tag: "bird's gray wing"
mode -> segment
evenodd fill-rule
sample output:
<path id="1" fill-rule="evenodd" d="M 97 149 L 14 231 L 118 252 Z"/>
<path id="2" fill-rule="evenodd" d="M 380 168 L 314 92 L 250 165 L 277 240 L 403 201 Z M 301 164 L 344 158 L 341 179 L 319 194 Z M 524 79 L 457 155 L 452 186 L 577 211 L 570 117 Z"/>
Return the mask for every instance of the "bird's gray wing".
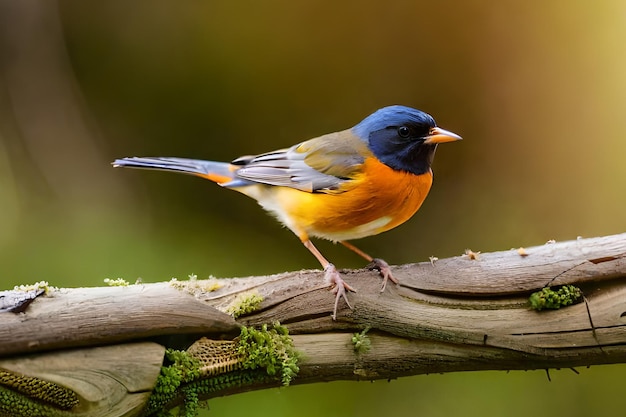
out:
<path id="1" fill-rule="evenodd" d="M 236 172 L 236 176 L 246 182 L 252 182 L 289 187 L 309 192 L 336 192 L 341 191 L 341 185 L 353 179 L 360 171 L 366 157 L 371 154 L 366 145 L 348 130 L 323 136 L 300 143 L 289 148 L 254 156 L 247 156 L 236 159 L 232 164 L 242 166 Z"/>

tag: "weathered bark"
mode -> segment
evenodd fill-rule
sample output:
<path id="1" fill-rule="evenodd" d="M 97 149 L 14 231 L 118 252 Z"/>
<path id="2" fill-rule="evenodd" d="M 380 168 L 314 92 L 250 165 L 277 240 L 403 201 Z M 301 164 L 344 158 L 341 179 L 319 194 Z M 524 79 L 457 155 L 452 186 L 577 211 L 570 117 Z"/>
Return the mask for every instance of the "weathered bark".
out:
<path id="1" fill-rule="evenodd" d="M 181 342 L 185 337 L 203 335 L 215 338 L 231 338 L 241 325 L 257 326 L 278 321 L 289 328 L 296 349 L 303 353 L 299 373 L 293 383 L 307 383 L 332 380 L 392 378 L 423 373 L 469 370 L 550 368 L 626 362 L 626 234 L 598 238 L 582 239 L 527 248 L 524 253 L 514 250 L 481 254 L 477 259 L 461 256 L 430 262 L 393 267 L 393 274 L 402 282 L 380 294 L 380 281 L 375 270 L 344 271 L 346 281 L 359 291 L 348 294 L 353 310 L 341 301 L 337 321 L 332 321 L 333 296 L 322 280 L 322 271 L 301 271 L 270 276 L 215 280 L 209 285 L 203 281 L 131 285 L 127 287 L 83 288 L 57 290 L 35 300 L 22 314 L 3 313 L 0 318 L 0 355 L 12 357 L 13 364 L 23 353 L 51 351 L 96 345 L 129 343 L 167 335 L 169 342 Z M 575 284 L 584 292 L 583 302 L 556 310 L 534 311 L 529 308 L 528 296 L 542 287 Z M 235 320 L 225 312 L 241 294 L 256 292 L 265 299 L 257 310 Z M 370 351 L 356 353 L 351 339 L 353 333 L 369 327 Z M 222 395 L 277 385 L 264 382 L 243 387 L 230 387 L 212 395 Z M 213 292 L 205 290 L 216 282 L 222 286 Z M 0 368 L 11 369 L 6 360 L 0 362 Z M 135 362 L 142 362 L 142 354 L 138 351 Z"/>

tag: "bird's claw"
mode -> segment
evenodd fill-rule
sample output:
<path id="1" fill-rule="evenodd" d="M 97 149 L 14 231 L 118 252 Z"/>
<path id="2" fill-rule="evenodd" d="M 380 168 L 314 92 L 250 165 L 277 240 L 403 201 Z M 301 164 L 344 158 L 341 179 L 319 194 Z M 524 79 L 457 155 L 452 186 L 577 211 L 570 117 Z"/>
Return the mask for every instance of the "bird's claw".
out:
<path id="1" fill-rule="evenodd" d="M 348 300 L 346 290 L 356 292 L 356 290 L 345 282 L 341 277 L 335 266 L 333 264 L 329 264 L 324 268 L 325 274 L 325 280 L 331 283 L 334 295 L 336 295 L 332 317 L 333 320 L 336 320 L 338 305 L 340 299 L 343 298 L 350 309 L 353 309 Z"/>
<path id="2" fill-rule="evenodd" d="M 382 276 L 383 280 L 382 286 L 380 292 L 384 292 L 385 291 L 388 280 L 392 281 L 395 284 L 399 284 L 399 280 L 394 277 L 391 271 L 389 264 L 385 261 L 379 258 L 374 258 L 368 267 L 371 271 L 375 269 L 379 271 L 381 276 Z"/>

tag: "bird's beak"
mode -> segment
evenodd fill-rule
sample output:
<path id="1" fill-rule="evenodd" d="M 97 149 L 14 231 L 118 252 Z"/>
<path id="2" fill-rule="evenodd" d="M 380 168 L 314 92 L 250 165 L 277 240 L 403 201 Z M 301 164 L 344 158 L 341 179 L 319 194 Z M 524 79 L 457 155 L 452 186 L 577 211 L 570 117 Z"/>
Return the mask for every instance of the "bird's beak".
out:
<path id="1" fill-rule="evenodd" d="M 426 144 L 435 144 L 455 141 L 463 139 L 458 135 L 456 134 L 438 127 L 435 127 L 430 130 L 429 134 L 424 142 Z"/>

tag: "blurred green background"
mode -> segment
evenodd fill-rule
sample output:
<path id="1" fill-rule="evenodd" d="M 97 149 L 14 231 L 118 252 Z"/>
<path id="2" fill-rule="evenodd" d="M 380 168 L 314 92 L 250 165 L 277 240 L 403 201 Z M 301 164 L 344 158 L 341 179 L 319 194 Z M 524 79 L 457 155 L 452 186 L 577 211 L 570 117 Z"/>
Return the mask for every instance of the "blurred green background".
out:
<path id="1" fill-rule="evenodd" d="M 433 114 L 439 125 L 463 136 L 465 141 L 439 147 L 434 166 L 436 184 L 416 217 L 396 230 L 358 242 L 363 249 L 396 264 L 457 255 L 468 249 L 488 251 L 626 231 L 626 140 L 626 3 L 622 1 L 375 1 L 348 2 L 228 1 L 46 1 L 18 2 L 0 1 L 0 241 L 1 289 L 44 279 L 57 286 L 102 286 L 104 277 L 153 282 L 196 273 L 200 278 L 257 275 L 319 266 L 295 237 L 246 198 L 199 179 L 172 174 L 111 169 L 110 161 L 122 156 L 175 156 L 222 160 L 284 147 L 317 135 L 350 127 L 377 108 L 392 104 L 412 105 Z M 212 415 L 378 416 L 382 414 L 432 416 L 621 415 L 626 402 L 621 390 L 625 367 L 620 365 L 553 372 L 549 383 L 543 371 L 463 373 L 406 378 L 391 382 L 331 383 L 251 393 L 211 401 Z M 319 248 L 339 267 L 363 267 L 363 262 L 343 248 L 320 241 Z"/>

